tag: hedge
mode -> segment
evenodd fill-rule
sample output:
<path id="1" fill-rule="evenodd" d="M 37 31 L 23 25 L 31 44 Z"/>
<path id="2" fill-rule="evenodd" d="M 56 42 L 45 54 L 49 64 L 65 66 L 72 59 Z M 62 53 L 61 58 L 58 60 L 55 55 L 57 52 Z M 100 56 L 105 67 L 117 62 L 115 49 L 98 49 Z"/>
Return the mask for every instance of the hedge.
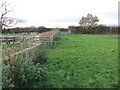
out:
<path id="1" fill-rule="evenodd" d="M 119 27 L 115 27 L 114 25 L 114 27 L 106 26 L 98 25 L 100 26 L 89 26 L 85 27 L 81 26 L 69 26 L 68 29 L 69 29 L 71 33 L 78 34 L 118 34 L 119 32 Z"/>

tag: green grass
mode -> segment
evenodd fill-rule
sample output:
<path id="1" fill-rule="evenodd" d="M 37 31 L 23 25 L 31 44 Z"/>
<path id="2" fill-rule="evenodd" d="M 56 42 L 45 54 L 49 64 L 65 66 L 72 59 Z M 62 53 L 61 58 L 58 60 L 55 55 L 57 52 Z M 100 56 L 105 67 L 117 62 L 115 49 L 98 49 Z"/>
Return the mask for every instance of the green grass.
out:
<path id="1" fill-rule="evenodd" d="M 20 44 L 18 43 L 14 43 L 16 44 L 10 44 L 0 45 L 2 49 L 4 52 L 8 52 L 12 50 L 7 48 L 16 47 L 18 50 L 20 48 Z M 19 48 L 18 49 L 18 47 L 19 47 Z"/>
<path id="2" fill-rule="evenodd" d="M 48 56 L 49 60 L 47 62 L 48 72 L 46 78 L 47 76 L 47 80 L 46 87 L 61 88 L 113 88 L 118 86 L 118 44 L 118 40 L 117 39 L 105 38 L 105 36 L 103 35 L 87 35 L 67 34 L 63 34 L 59 36 L 61 39 L 57 41 L 50 47 Z"/>
<path id="3" fill-rule="evenodd" d="M 20 47 L 21 45 L 18 43 L 14 44 L 12 44 L 0 45 L 2 49 L 6 52 L 9 52 L 11 50 L 9 49 L 10 50 L 6 49 L 12 47 L 17 47 L 15 48 L 19 47 L 18 50 Z M 38 35 L 40 34 L 0 34 L 0 36 L 22 36 L 29 37 Z M 21 48 L 22 48 L 22 47 L 21 46 Z"/>

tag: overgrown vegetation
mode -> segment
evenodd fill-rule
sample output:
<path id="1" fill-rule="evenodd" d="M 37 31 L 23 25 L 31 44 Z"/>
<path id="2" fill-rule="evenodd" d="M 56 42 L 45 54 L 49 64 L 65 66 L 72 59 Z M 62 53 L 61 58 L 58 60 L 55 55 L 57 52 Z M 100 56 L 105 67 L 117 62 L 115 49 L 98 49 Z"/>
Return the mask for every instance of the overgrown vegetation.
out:
<path id="1" fill-rule="evenodd" d="M 34 55 L 33 58 L 29 58 L 25 60 L 22 60 L 20 56 L 18 57 L 16 57 L 16 61 L 13 61 L 9 64 L 5 64 L 4 62 L 3 67 L 3 73 L 2 71 L 3 77 L 2 76 L 3 81 L 3 88 L 37 88 L 35 87 L 40 88 L 44 87 L 46 79 L 45 76 L 46 78 L 46 64 L 44 63 L 47 59 L 47 57 L 45 56 L 47 52 L 45 52 L 47 51 L 43 49 L 45 48 L 40 46 L 39 48 L 32 53 Z"/>

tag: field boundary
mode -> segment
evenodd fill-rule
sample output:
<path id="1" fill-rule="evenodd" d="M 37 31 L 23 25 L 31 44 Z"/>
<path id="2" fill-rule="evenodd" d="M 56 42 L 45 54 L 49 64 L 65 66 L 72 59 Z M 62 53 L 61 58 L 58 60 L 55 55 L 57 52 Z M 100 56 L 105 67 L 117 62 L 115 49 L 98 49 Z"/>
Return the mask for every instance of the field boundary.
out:
<path id="1" fill-rule="evenodd" d="M 21 39 L 20 44 L 24 45 L 20 47 L 23 47 L 23 48 L 22 50 L 15 52 L 11 52 L 13 53 L 9 52 L 6 57 L 6 54 L 5 56 L 3 52 L 4 58 L 2 58 L 6 60 L 4 61 L 9 61 L 7 60 L 12 61 L 14 61 L 16 58 L 16 56 L 19 56 L 25 59 L 27 59 L 33 57 L 32 53 L 29 51 L 32 51 L 33 49 L 33 51 L 41 45 L 48 45 L 52 44 L 53 41 L 56 34 L 60 33 L 59 32 L 58 30 L 51 30 L 53 31 L 49 31 L 41 34 L 37 36 L 32 37 L 24 38 Z M 26 48 L 23 46 L 27 45 L 29 45 L 27 46 L 31 45 L 33 46 L 29 47 Z M 11 51 L 15 51 L 14 47 L 12 50 L 11 48 Z"/>

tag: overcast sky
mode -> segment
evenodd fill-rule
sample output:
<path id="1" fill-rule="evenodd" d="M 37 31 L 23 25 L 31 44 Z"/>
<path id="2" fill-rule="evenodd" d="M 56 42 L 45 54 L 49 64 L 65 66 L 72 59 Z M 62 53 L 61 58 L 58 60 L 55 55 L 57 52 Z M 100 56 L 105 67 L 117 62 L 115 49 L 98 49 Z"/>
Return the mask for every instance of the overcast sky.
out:
<path id="1" fill-rule="evenodd" d="M 116 25 L 118 24 L 118 1 L 120 0 L 9 0 L 14 7 L 13 11 L 14 10 L 13 16 L 20 19 L 24 19 L 25 21 L 25 23 L 20 24 L 16 25 L 22 27 L 31 26 L 37 26 L 54 27 L 67 27 L 71 25 L 79 25 L 78 23 L 82 16 L 86 16 L 88 12 L 94 15 L 98 16 L 99 20 L 100 20 L 98 24 Z"/>

